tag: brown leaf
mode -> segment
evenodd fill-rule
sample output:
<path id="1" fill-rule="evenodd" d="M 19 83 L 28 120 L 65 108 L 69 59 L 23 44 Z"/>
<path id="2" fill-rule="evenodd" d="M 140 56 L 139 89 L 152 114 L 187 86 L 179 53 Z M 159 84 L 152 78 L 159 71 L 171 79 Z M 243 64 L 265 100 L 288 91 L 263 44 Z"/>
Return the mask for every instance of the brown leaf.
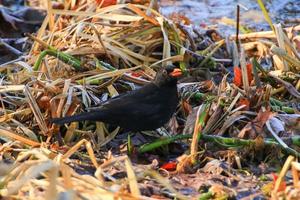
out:
<path id="1" fill-rule="evenodd" d="M 183 99 L 181 102 L 182 108 L 185 115 L 186 116 L 188 116 L 192 111 L 192 106 L 188 103 L 189 102 Z"/>
<path id="2" fill-rule="evenodd" d="M 50 108 L 50 97 L 45 95 L 43 96 L 39 99 L 38 98 L 37 102 L 40 108 L 45 110 L 49 108 Z"/>
<path id="3" fill-rule="evenodd" d="M 247 123 L 247 125 L 242 129 L 238 135 L 239 138 L 246 138 L 255 139 L 258 135 L 262 133 L 263 129 L 263 127 L 268 119 L 273 116 L 271 111 L 260 111 L 254 120 Z"/>

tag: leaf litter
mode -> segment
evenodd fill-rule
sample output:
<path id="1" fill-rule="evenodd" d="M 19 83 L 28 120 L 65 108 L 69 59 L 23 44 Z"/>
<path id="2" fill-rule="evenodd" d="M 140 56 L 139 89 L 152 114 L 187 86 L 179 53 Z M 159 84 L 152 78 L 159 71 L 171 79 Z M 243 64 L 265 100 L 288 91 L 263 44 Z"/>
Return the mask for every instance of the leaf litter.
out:
<path id="1" fill-rule="evenodd" d="M 300 110 L 299 92 L 300 86 L 298 37 L 300 26 L 283 27 L 279 24 L 270 24 L 272 31 L 254 32 L 224 37 L 215 30 L 205 30 L 194 25 L 183 15 L 173 14 L 168 18 L 159 13 L 155 1 L 135 1 L 119 4 L 115 1 L 90 1 L 85 0 L 48 3 L 44 5 L 33 1 L 27 4 L 47 10 L 47 14 L 37 33 L 27 33 L 25 40 L 32 47 L 16 60 L 5 60 L 0 66 L 1 78 L 0 92 L 1 98 L 0 134 L 1 170 L 1 196 L 10 199 L 175 199 L 224 199 L 279 198 L 299 199 L 299 164 L 296 160 L 299 156 Z M 153 79 L 157 70 L 169 63 L 177 64 L 187 75 L 179 81 L 178 90 L 182 100 L 170 123 L 155 131 L 139 133 L 127 133 L 101 122 L 74 122 L 61 128 L 48 122 L 51 118 L 71 115 L 101 104 L 110 98 L 140 87 Z M 16 18 L 6 15 L 6 20 L 13 25 Z M 12 54 L 16 52 L 7 46 Z M 267 10 L 264 14 L 267 19 Z"/>

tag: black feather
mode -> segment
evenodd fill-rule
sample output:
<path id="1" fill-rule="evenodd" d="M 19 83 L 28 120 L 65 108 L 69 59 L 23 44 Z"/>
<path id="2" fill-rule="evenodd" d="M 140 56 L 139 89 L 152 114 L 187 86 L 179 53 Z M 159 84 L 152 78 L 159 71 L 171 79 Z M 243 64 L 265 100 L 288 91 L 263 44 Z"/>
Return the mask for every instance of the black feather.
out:
<path id="1" fill-rule="evenodd" d="M 89 112 L 85 112 L 77 115 L 52 119 L 53 123 L 61 125 L 65 123 L 69 123 L 75 121 L 82 121 L 86 120 L 95 121 L 101 121 L 110 124 L 119 126 L 127 130 L 136 131 L 153 130 L 162 126 L 171 118 L 176 109 L 178 103 L 177 84 L 177 79 L 169 76 L 166 70 L 158 72 L 154 81 L 139 89 L 127 93 L 116 98 L 110 99 L 100 107 Z"/>

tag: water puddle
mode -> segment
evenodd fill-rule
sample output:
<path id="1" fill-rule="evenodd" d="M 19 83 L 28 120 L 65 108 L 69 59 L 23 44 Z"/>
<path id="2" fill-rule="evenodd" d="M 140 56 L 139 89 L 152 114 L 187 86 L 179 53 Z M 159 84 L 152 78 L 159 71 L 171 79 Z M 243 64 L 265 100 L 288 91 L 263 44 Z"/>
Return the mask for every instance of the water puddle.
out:
<path id="1" fill-rule="evenodd" d="M 256 0 L 221 0 L 184 0 L 180 1 L 172 0 L 160 0 L 161 10 L 164 15 L 169 15 L 174 12 L 182 14 L 186 16 L 191 20 L 193 24 L 203 26 L 212 26 L 218 28 L 224 34 L 230 34 L 234 33 L 234 24 L 230 25 L 230 18 L 235 21 L 236 15 L 236 5 L 240 3 L 241 7 L 240 13 L 241 19 L 241 24 L 252 30 L 260 31 L 261 30 L 268 30 L 269 26 L 265 21 L 261 11 Z M 285 26 L 292 25 L 291 21 L 295 21 L 295 19 L 300 19 L 300 0 L 269 0 L 264 2 L 274 23 L 281 23 Z"/>

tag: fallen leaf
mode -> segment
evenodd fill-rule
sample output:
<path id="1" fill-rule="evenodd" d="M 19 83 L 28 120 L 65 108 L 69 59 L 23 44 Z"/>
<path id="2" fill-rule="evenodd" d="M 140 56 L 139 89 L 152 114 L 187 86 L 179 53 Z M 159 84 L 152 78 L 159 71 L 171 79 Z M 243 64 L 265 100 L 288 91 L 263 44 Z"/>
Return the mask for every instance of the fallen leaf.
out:
<path id="1" fill-rule="evenodd" d="M 190 19 L 182 14 L 173 12 L 169 17 L 172 21 L 182 24 L 186 25 L 190 25 L 191 23 Z"/>
<path id="2" fill-rule="evenodd" d="M 173 161 L 170 161 L 170 162 L 163 164 L 160 168 L 164 169 L 168 171 L 175 171 L 177 166 L 177 162 Z"/>
<path id="3" fill-rule="evenodd" d="M 280 185 L 277 192 L 284 191 L 286 188 L 286 182 L 283 180 L 280 184 Z M 273 179 L 273 187 L 274 187 L 277 180 L 278 179 L 278 175 L 274 173 L 272 173 Z"/>
<path id="4" fill-rule="evenodd" d="M 249 122 L 247 124 L 240 132 L 238 135 L 239 138 L 247 138 L 254 139 L 263 132 L 263 128 L 268 119 L 272 116 L 272 112 L 270 111 L 264 111 L 260 110 L 260 111 L 256 117 L 256 118 Z"/>
<path id="5" fill-rule="evenodd" d="M 186 117 L 187 116 L 192 112 L 192 106 L 187 102 L 189 101 L 183 100 L 182 99 L 181 103 L 183 111 Z"/>
<path id="6" fill-rule="evenodd" d="M 234 80 L 233 82 L 236 86 L 241 87 L 243 85 L 242 80 L 242 71 L 239 67 L 235 66 L 234 69 Z M 247 70 L 247 74 L 249 83 L 250 85 L 253 79 L 252 70 L 252 64 L 250 63 L 249 62 L 246 66 Z"/>
<path id="7" fill-rule="evenodd" d="M 253 79 L 252 70 L 252 64 L 250 63 L 249 62 L 246 66 L 247 70 L 247 73 L 249 84 L 250 85 Z"/>
<path id="8" fill-rule="evenodd" d="M 239 87 L 242 86 L 242 73 L 240 68 L 236 66 L 234 68 L 234 79 L 233 83 L 237 86 Z"/>
<path id="9" fill-rule="evenodd" d="M 143 75 L 139 72 L 132 72 L 131 75 L 135 77 L 141 77 Z"/>
<path id="10" fill-rule="evenodd" d="M 237 107 L 244 105 L 246 106 L 241 110 L 249 110 L 250 108 L 250 101 L 246 98 L 240 98 L 238 102 L 237 103 Z"/>
<path id="11" fill-rule="evenodd" d="M 112 5 L 116 5 L 117 4 L 117 0 L 96 0 L 96 3 L 99 5 L 101 5 L 101 8 L 107 7 Z"/>

